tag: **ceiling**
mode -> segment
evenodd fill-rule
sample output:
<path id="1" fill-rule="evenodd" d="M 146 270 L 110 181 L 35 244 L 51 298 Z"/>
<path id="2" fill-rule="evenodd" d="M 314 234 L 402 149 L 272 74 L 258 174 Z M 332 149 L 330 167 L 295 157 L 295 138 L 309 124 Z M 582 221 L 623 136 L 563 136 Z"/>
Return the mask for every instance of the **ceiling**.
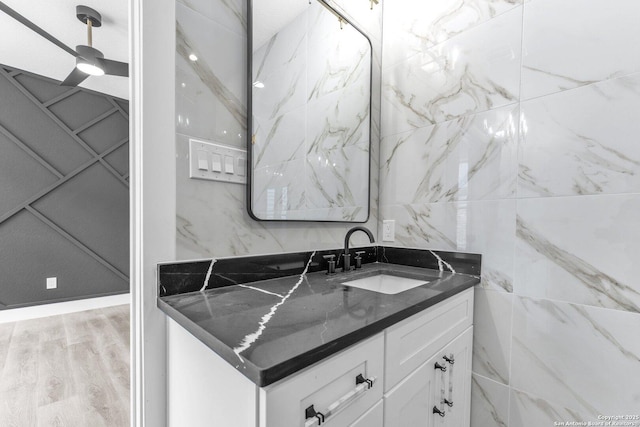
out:
<path id="1" fill-rule="evenodd" d="M 102 26 L 93 30 L 93 46 L 101 51 L 106 58 L 129 63 L 128 46 L 128 0 L 111 0 L 107 1 L 87 0 L 1 0 L 7 5 L 74 50 L 77 44 L 87 45 L 87 27 L 76 18 L 76 5 L 80 4 L 95 8 L 102 16 Z M 0 63 L 6 65 L 62 81 L 72 70 L 75 65 L 75 58 L 68 53 L 32 31 L 4 13 L 0 11 Z M 129 79 L 122 77 L 104 76 L 88 78 L 79 86 L 119 97 L 129 99 Z"/>

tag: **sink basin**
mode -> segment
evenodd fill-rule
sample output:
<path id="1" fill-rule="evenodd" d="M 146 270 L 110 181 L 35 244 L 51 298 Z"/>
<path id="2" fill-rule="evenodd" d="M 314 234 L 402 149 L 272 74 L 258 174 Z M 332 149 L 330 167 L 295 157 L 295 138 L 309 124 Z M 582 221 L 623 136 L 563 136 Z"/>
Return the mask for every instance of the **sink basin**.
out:
<path id="1" fill-rule="evenodd" d="M 344 282 L 342 282 L 342 285 L 373 291 L 386 294 L 396 294 L 429 283 L 428 281 L 403 277 L 382 273 L 377 275 L 362 278 Z"/>

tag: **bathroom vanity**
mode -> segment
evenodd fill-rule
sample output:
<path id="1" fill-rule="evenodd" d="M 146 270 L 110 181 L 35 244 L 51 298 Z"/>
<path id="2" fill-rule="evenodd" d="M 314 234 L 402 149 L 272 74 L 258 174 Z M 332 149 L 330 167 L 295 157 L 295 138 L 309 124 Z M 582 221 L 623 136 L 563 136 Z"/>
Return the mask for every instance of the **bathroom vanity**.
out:
<path id="1" fill-rule="evenodd" d="M 256 257 L 231 258 L 159 265 L 159 306 L 169 316 L 168 381 L 168 403 L 169 425 L 278 427 L 283 426 L 469 426 L 473 302 L 473 286 L 479 282 L 480 255 L 374 247 L 353 249 L 361 259 L 363 267 L 354 271 L 326 274 L 329 255 L 341 255 L 339 251 L 324 251 Z M 394 278 L 405 286 L 401 292 L 394 284 Z"/>

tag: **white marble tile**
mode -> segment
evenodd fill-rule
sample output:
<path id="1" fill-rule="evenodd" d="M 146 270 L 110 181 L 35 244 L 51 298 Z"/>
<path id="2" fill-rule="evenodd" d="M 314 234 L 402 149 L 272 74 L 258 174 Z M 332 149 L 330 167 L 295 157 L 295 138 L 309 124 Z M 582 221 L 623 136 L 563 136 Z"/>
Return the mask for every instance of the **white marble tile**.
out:
<path id="1" fill-rule="evenodd" d="M 640 311 L 640 265 L 634 261 L 636 254 L 640 254 L 640 223 L 637 216 L 640 211 L 640 195 L 591 196 L 533 199 L 519 199 L 517 205 L 516 278 L 513 291 L 518 294 L 637 312 Z"/>
<path id="2" fill-rule="evenodd" d="M 199 13 L 216 22 L 216 24 L 224 27 L 240 35 L 246 35 L 247 23 L 246 0 L 176 0 L 177 4 L 181 4 Z"/>
<path id="3" fill-rule="evenodd" d="M 296 19 L 283 28 L 276 34 L 263 46 L 256 49 L 252 56 L 252 83 L 252 112 L 255 116 L 273 119 L 280 115 L 293 109 L 303 108 L 307 101 L 307 75 L 308 69 L 307 28 L 305 19 Z"/>
<path id="4" fill-rule="evenodd" d="M 380 205 L 380 220 L 391 219 L 396 220 L 395 241 L 391 245 L 400 246 L 478 253 L 482 254 L 482 275 L 481 288 L 511 292 L 513 288 L 515 225 L 515 200 L 498 200 L 494 201 L 393 205 Z"/>
<path id="5" fill-rule="evenodd" d="M 640 341 L 637 334 L 640 329 L 640 314 L 522 297 L 514 297 L 511 387 L 541 397 L 557 406 L 571 409 L 584 418 L 608 414 L 629 414 L 640 408 L 640 389 L 634 379 L 640 378 Z"/>
<path id="6" fill-rule="evenodd" d="M 597 416 L 602 414 L 591 414 L 582 412 L 551 403 L 542 398 L 535 396 L 516 390 L 512 390 L 510 396 L 510 408 L 509 427 L 529 427 L 552 426 L 556 423 L 565 422 L 598 422 Z"/>
<path id="7" fill-rule="evenodd" d="M 522 13 L 522 7 L 518 7 L 410 58 L 406 61 L 383 70 L 382 135 L 386 136 L 477 112 L 500 107 L 517 101 L 519 96 Z"/>
<path id="8" fill-rule="evenodd" d="M 253 155 L 252 159 L 254 168 L 264 167 L 298 159 L 304 159 L 307 151 L 306 134 L 305 130 L 307 126 L 307 117 L 305 109 L 297 109 L 288 112 L 272 120 L 263 119 L 255 116 L 253 118 L 253 128 L 252 135 L 256 136 L 252 145 Z"/>
<path id="9" fill-rule="evenodd" d="M 308 209 L 349 208 L 355 208 L 360 207 L 366 211 L 368 201 L 369 161 L 368 141 L 364 141 L 359 144 L 334 150 L 325 150 L 309 153 L 307 157 L 307 164 L 305 188 L 305 197 Z M 357 216 L 359 221 L 365 218 Z"/>
<path id="10" fill-rule="evenodd" d="M 316 2 L 308 12 L 308 46 L 307 99 L 311 100 L 320 98 L 331 93 L 352 87 L 362 87 L 369 98 L 371 60 L 372 50 L 368 40 L 359 32 L 350 25 L 345 24 L 341 30 L 338 20 L 334 15 Z"/>
<path id="11" fill-rule="evenodd" d="M 246 60 L 246 38 L 229 31 L 202 15 L 177 2 L 176 7 L 176 132 L 242 146 L 246 143 L 246 81 L 243 73 L 238 73 L 238 68 L 243 66 Z M 194 53 L 198 56 L 198 61 L 189 61 L 188 55 Z M 221 43 L 209 43 L 208 40 L 219 40 Z"/>
<path id="12" fill-rule="evenodd" d="M 524 21 L 522 75 L 522 99 L 528 99 L 631 73 L 640 70 L 640 56 L 636 47 L 640 44 L 640 3 L 635 0 L 537 0 L 525 4 Z"/>
<path id="13" fill-rule="evenodd" d="M 252 192 L 252 208 L 254 213 L 264 213 L 259 219 L 306 219 L 305 217 L 299 218 L 299 211 L 304 211 L 308 207 L 306 199 L 306 188 L 300 177 L 306 176 L 305 158 L 278 163 L 254 169 Z M 290 216 L 297 212 L 295 217 Z"/>
<path id="14" fill-rule="evenodd" d="M 522 137 L 519 149 L 519 166 L 518 197 L 523 197 L 640 192 L 640 152 L 637 147 L 636 135 L 640 135 L 640 73 L 605 81 L 522 103 L 522 115 L 521 119 Z"/>
<path id="15" fill-rule="evenodd" d="M 474 323 L 473 346 L 473 372 L 506 385 L 509 385 L 509 377 L 511 346 L 511 333 L 512 293 L 498 292 L 476 288 L 474 299 Z"/>
<path id="16" fill-rule="evenodd" d="M 509 426 L 508 422 L 509 410 L 509 388 L 503 385 L 487 379 L 478 375 L 473 374 L 471 388 L 471 427 L 505 427 Z"/>
<path id="17" fill-rule="evenodd" d="M 390 1 L 384 3 L 384 68 L 395 64 L 449 39 L 454 36 L 512 9 L 522 3 L 522 0 L 445 0 L 435 1 L 414 0 Z"/>
<path id="18" fill-rule="evenodd" d="M 508 106 L 434 125 L 382 138 L 381 199 L 384 203 L 410 203 L 511 198 L 515 196 L 517 165 L 516 155 L 518 134 L 517 130 L 518 107 Z"/>

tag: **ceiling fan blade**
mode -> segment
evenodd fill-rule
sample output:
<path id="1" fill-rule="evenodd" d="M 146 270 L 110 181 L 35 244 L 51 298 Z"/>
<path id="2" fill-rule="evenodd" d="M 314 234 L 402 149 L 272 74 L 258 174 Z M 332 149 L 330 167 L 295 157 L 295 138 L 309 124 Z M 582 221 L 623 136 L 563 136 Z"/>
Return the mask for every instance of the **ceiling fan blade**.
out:
<path id="1" fill-rule="evenodd" d="M 128 72 L 128 64 L 123 62 L 100 58 L 99 61 L 103 67 L 105 74 L 119 76 L 128 77 L 129 73 Z"/>
<path id="2" fill-rule="evenodd" d="M 36 25 L 14 10 L 12 9 L 4 3 L 0 1 L 0 9 L 7 14 L 35 32 L 48 40 L 67 52 L 75 57 L 78 56 L 77 52 L 66 45 L 41 28 Z"/>
<path id="3" fill-rule="evenodd" d="M 59 84 L 62 86 L 76 86 L 90 76 L 87 74 L 74 67 L 73 71 L 70 73 L 64 81 Z"/>

